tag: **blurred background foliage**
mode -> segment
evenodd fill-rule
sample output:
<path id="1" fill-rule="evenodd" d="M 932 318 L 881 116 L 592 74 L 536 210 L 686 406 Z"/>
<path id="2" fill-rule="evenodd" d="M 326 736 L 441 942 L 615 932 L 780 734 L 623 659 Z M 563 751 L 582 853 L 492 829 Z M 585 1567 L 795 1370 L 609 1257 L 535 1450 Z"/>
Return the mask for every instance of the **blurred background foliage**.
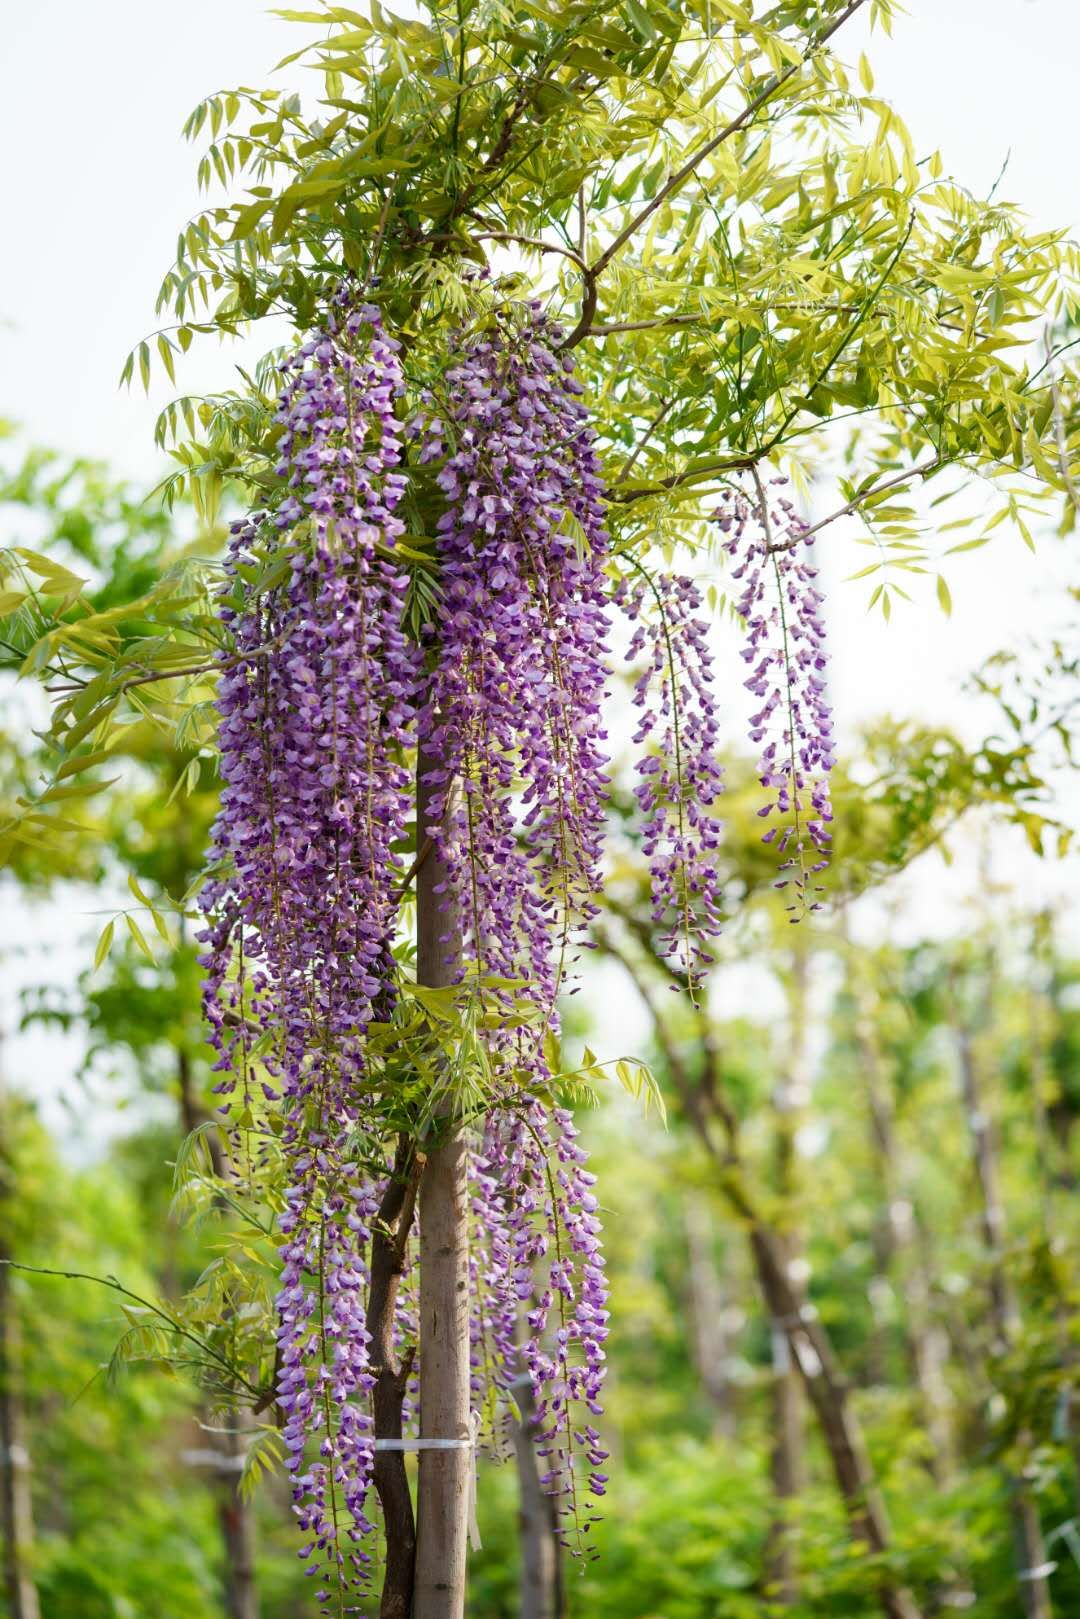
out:
<path id="1" fill-rule="evenodd" d="M 597 1104 L 581 1113 L 604 1193 L 612 1285 L 609 1496 L 595 1566 L 563 1570 L 565 1611 L 595 1619 L 861 1619 L 879 1613 L 882 1578 L 911 1592 L 922 1612 L 1009 1619 L 1026 1610 L 1017 1564 L 1041 1547 L 1040 1588 L 1057 1615 L 1080 1611 L 1080 1327 L 1077 1266 L 1080 1087 L 1080 965 L 1055 914 L 1029 911 L 985 874 L 980 901 L 957 936 L 867 946 L 859 904 L 879 906 L 878 938 L 904 939 L 890 881 L 912 863 L 985 840 L 993 823 L 1011 823 L 1051 859 L 1067 849 L 1069 829 L 1050 814 L 1049 776 L 1066 753 L 1075 664 L 1056 647 L 1028 687 L 1021 663 L 1005 656 L 980 677 L 994 733 L 980 748 L 898 717 L 877 725 L 838 775 L 834 906 L 810 926 L 791 930 L 777 906 L 754 815 L 749 763 L 732 758 L 725 858 L 732 916 L 705 1005 L 669 995 L 640 902 L 644 881 L 628 801 L 620 799 L 592 1013 L 575 1002 L 567 1037 L 574 1050 L 604 1028 L 604 995 L 636 997 L 650 1030 L 647 1055 L 666 1101 L 667 1125 L 596 1075 Z M 75 918 L 108 904 L 105 933 L 86 932 L 84 972 L 62 991 L 52 982 L 22 995 L 21 1019 L 75 1033 L 88 1103 L 103 1072 L 128 1110 L 128 1128 L 95 1131 L 76 1157 L 47 1130 L 33 1100 L 41 1078 L 5 1063 L 0 1140 L 0 1254 L 27 1269 L 0 1268 L 0 1386 L 23 1511 L 17 1558 L 41 1614 L 69 1619 L 293 1619 L 308 1594 L 296 1557 L 271 1408 L 244 1413 L 212 1357 L 227 1352 L 257 1390 L 267 1378 L 273 1247 L 220 1194 L 194 948 L 181 914 L 215 804 L 213 770 L 199 743 L 152 716 L 130 722 L 103 775 L 91 765 L 62 837 L 15 847 L 4 894 L 61 893 Z M 99 469 L 34 452 L 10 471 L 1 496 L 23 513 L 43 554 L 88 565 L 96 607 L 135 601 L 175 556 L 214 550 L 219 536 L 194 525 L 187 539 Z M 753 1243 L 763 1230 L 780 1246 L 801 1309 L 822 1325 L 892 1533 L 888 1552 L 874 1555 L 852 1533 L 828 1448 L 762 1286 Z M 470 1612 L 482 1619 L 519 1614 L 517 1474 L 483 1460 Z M 0 741 L 0 792 L 24 793 L 47 764 L 19 716 Z M 1016 1556 L 1018 1501 L 1034 1536 Z M 251 1559 L 238 1593 L 236 1560 Z"/>

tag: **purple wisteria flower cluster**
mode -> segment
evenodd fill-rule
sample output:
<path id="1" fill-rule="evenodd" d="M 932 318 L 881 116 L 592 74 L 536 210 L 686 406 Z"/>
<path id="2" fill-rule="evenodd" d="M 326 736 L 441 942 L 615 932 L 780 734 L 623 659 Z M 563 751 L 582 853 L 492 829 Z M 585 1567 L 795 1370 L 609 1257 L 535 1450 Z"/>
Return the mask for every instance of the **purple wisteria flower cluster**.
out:
<path id="1" fill-rule="evenodd" d="M 454 445 L 436 479 L 447 501 L 438 536 L 443 601 L 429 701 L 420 719 L 425 753 L 440 762 L 428 775 L 434 789 L 426 833 L 441 842 L 464 926 L 464 953 L 477 973 L 526 981 L 551 1013 L 565 975 L 568 950 L 595 909 L 607 785 L 602 708 L 606 683 L 607 589 L 603 571 L 606 549 L 600 475 L 580 388 L 536 305 L 520 321 L 504 317 L 492 333 L 471 344 L 445 376 L 445 419 L 427 410 L 421 421 L 423 460 L 442 454 L 448 432 Z"/>
<path id="2" fill-rule="evenodd" d="M 817 571 L 809 556 L 815 540 L 785 492 L 771 494 L 760 481 L 753 497 L 741 490 L 728 490 L 716 518 L 727 554 L 737 563 L 732 573 L 743 589 L 735 608 L 746 625 L 747 640 L 741 654 L 751 671 L 744 685 L 762 704 L 751 718 L 750 741 L 760 746 L 759 779 L 770 795 L 758 815 L 776 818 L 763 837 L 785 855 L 777 888 L 794 885 L 795 899 L 787 907 L 792 914 L 817 908 L 815 876 L 827 866 L 832 818 L 828 777 L 835 761 L 832 715 L 827 695 L 827 651 Z M 776 478 L 772 488 L 786 489 L 786 480 Z"/>
<path id="3" fill-rule="evenodd" d="M 713 959 L 704 943 L 719 932 L 721 917 L 720 876 L 717 857 L 722 828 L 714 810 L 725 785 L 718 755 L 717 706 L 713 686 L 713 666 L 699 588 L 691 579 L 666 573 L 620 582 L 615 598 L 634 624 L 629 650 L 631 661 L 645 653 L 645 664 L 634 684 L 633 703 L 641 711 L 633 742 L 646 749 L 636 766 L 640 780 L 634 792 L 642 818 L 643 847 L 650 868 L 653 921 L 660 930 L 660 943 L 691 981 Z"/>
<path id="4" fill-rule="evenodd" d="M 507 311 L 491 334 L 462 346 L 440 418 L 428 403 L 419 430 L 421 461 L 435 462 L 446 509 L 438 529 L 441 595 L 437 631 L 421 646 L 402 632 L 408 579 L 395 554 L 406 475 L 397 402 L 404 389 L 398 345 L 384 333 L 377 308 L 337 296 L 316 334 L 286 363 L 278 418 L 280 499 L 232 530 L 221 616 L 231 636 L 218 687 L 223 790 L 203 899 L 207 1013 L 236 1162 L 257 1161 L 274 1135 L 286 1163 L 277 1391 L 305 1556 L 323 1599 L 351 1612 L 365 1583 L 373 1450 L 366 1303 L 371 1228 L 384 1187 L 386 1125 L 364 1038 L 373 1019 L 385 1027 L 397 985 L 391 948 L 397 933 L 414 793 L 408 761 L 417 747 L 436 760 L 428 824 L 415 832 L 439 843 L 465 929 L 458 978 L 511 1012 L 527 991 L 536 1015 L 486 1019 L 496 1084 L 473 1142 L 474 1332 L 478 1407 L 485 1378 L 506 1389 L 523 1370 L 532 1378 L 550 1487 L 580 1528 L 574 1454 L 589 1457 L 588 1491 L 604 1493 L 596 1429 L 608 1318 L 596 1197 L 570 1115 L 543 1102 L 557 993 L 595 902 L 607 781 L 602 720 L 607 624 L 601 482 L 579 386 L 536 307 Z M 398 1338 L 415 1336 L 415 1298 L 408 1284 L 399 1293 Z"/>
<path id="5" fill-rule="evenodd" d="M 218 689 L 223 790 L 202 897 L 206 1011 L 235 1168 L 253 1172 L 279 1149 L 286 1171 L 276 1388 L 305 1557 L 322 1601 L 354 1613 L 367 1584 L 374 1443 L 367 1316 L 370 1244 L 403 1115 L 388 1102 L 383 1064 L 403 988 L 395 955 L 407 882 L 402 854 L 414 837 L 418 864 L 435 848 L 445 873 L 446 948 L 455 950 L 460 1016 L 484 1050 L 482 1103 L 462 1125 L 470 1147 L 472 1365 L 476 1408 L 528 1377 L 546 1478 L 567 1544 L 588 1529 L 607 1481 L 598 1431 L 609 1318 L 597 1194 L 571 1115 L 557 1102 L 557 1005 L 596 909 L 609 785 L 604 710 L 612 604 L 630 617 L 640 758 L 637 795 L 661 941 L 692 982 L 719 926 L 717 709 L 700 592 L 692 579 L 641 571 L 627 580 L 608 551 L 603 484 L 581 386 L 539 304 L 495 305 L 404 429 L 402 353 L 374 306 L 343 290 L 333 296 L 317 330 L 282 367 L 276 499 L 231 531 L 220 617 L 229 633 Z M 752 689 L 764 703 L 753 724 L 772 810 L 794 821 L 779 836 L 803 890 L 802 835 L 825 849 L 831 747 L 818 597 L 795 514 L 782 498 L 759 517 L 742 494 L 730 497 L 718 519 L 744 579 Z M 412 475 L 437 493 L 438 594 L 420 637 L 407 634 L 403 499 Z M 415 1423 L 415 1269 L 399 1288 L 394 1333 L 414 1372 L 404 1420 Z M 410 766 L 422 758 L 422 815 Z"/>
<path id="6" fill-rule="evenodd" d="M 595 1431 L 573 1421 L 577 1405 L 598 1414 L 608 1316 L 596 1197 L 569 1115 L 528 1098 L 550 1081 L 543 1034 L 556 1026 L 556 999 L 595 904 L 608 783 L 603 721 L 608 623 L 602 485 L 590 428 L 570 360 L 556 350 L 559 334 L 534 305 L 501 318 L 496 330 L 470 345 L 447 374 L 444 412 L 430 399 L 417 425 L 423 461 L 447 456 L 436 478 L 448 504 L 438 527 L 443 600 L 430 696 L 420 726 L 434 790 L 425 832 L 440 845 L 463 932 L 461 967 L 491 1000 L 510 1009 L 510 985 L 526 991 L 536 1015 L 490 1035 L 504 1102 L 491 1111 L 472 1168 L 472 1202 L 477 1237 L 474 1375 L 507 1388 L 524 1371 L 533 1382 L 539 1443 L 549 1462 L 547 1487 L 563 1499 L 567 1529 L 585 1527 L 572 1456 L 583 1449 L 591 1465 L 586 1494 L 601 1495 L 605 1484 Z"/>
<path id="7" fill-rule="evenodd" d="M 411 739 L 418 661 L 400 626 L 407 578 L 392 557 L 403 523 L 395 513 L 405 486 L 395 400 L 403 388 L 396 341 L 383 334 L 377 309 L 337 298 L 318 332 L 287 363 L 279 410 L 282 499 L 274 511 L 234 525 L 228 555 L 230 586 L 221 612 L 236 651 L 224 659 L 218 694 L 223 791 L 201 903 L 210 923 L 205 933 L 206 1011 L 233 1126 L 234 1151 L 243 1151 L 252 1134 L 252 1043 L 258 1037 L 264 1099 L 281 1104 L 280 1141 L 286 1164 L 277 1389 L 297 1513 L 312 1574 L 329 1573 L 322 1600 L 363 1586 L 372 1446 L 367 1396 L 372 1383 L 364 1316 L 366 1252 L 379 1191 L 358 1167 L 349 1145 L 370 1105 L 365 1087 L 364 1033 L 377 998 L 385 996 L 387 947 L 395 929 L 400 861 L 394 851 L 411 811 L 410 779 L 400 754 Z"/>
<path id="8" fill-rule="evenodd" d="M 534 1102 L 515 1111 L 491 1113 L 472 1167 L 471 1190 L 476 1232 L 474 1274 L 477 1305 L 473 1325 L 473 1379 L 478 1393 L 490 1382 L 508 1388 L 522 1375 L 530 1380 L 536 1402 L 534 1436 L 546 1464 L 543 1484 L 557 1499 L 557 1531 L 566 1546 L 595 1519 L 593 1503 L 605 1494 L 607 1476 L 601 1469 L 607 1456 L 591 1418 L 600 1416 L 609 1314 L 595 1181 L 569 1112 Z M 584 1491 L 579 1491 L 573 1456 L 583 1453 L 589 1468 Z"/>

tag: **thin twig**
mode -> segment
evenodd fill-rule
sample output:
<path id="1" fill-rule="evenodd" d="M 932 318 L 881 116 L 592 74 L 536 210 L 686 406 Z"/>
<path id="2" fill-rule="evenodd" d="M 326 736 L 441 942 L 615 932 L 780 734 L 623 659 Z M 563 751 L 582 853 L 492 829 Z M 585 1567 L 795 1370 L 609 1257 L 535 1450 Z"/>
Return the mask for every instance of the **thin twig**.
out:
<path id="1" fill-rule="evenodd" d="M 638 499 L 676 489 L 686 484 L 706 480 L 723 471 L 749 470 L 767 453 L 763 451 L 755 455 L 732 456 L 672 475 L 657 482 L 625 490 L 609 488 L 606 499 L 614 503 L 628 503 Z"/>
<path id="2" fill-rule="evenodd" d="M 560 243 L 555 243 L 523 234 L 499 230 L 483 230 L 473 233 L 478 240 L 486 239 L 516 243 L 533 249 L 541 253 L 556 253 L 569 259 L 584 273 L 588 273 L 588 267 L 580 253 Z"/>
<path id="3" fill-rule="evenodd" d="M 835 521 L 855 511 L 872 496 L 909 482 L 918 477 L 925 478 L 947 463 L 946 457 L 939 455 L 929 461 L 872 486 L 862 492 L 845 505 L 806 529 L 801 529 L 790 541 L 774 543 L 770 548 L 773 553 L 790 549 Z"/>
<path id="4" fill-rule="evenodd" d="M 407 892 L 415 877 L 430 853 L 434 845 L 433 839 L 428 835 L 420 848 L 412 865 L 403 880 L 398 890 L 399 898 Z"/>
<path id="5" fill-rule="evenodd" d="M 614 481 L 616 485 L 625 480 L 652 437 L 675 404 L 675 398 L 661 400 L 661 407 L 629 456 L 620 472 Z"/>
<path id="6" fill-rule="evenodd" d="M 194 1344 L 254 1395 L 259 1396 L 263 1390 L 250 1382 L 236 1366 L 217 1351 L 205 1340 L 185 1327 L 160 1306 L 125 1287 L 113 1276 L 102 1277 L 87 1273 L 33 1266 L 5 1258 L 0 1258 L 0 1263 L 23 1273 L 70 1280 L 85 1280 L 115 1292 L 157 1316 L 181 1337 Z"/>
<path id="7" fill-rule="evenodd" d="M 208 673 L 222 673 L 251 660 L 268 655 L 281 647 L 284 638 L 278 638 L 273 642 L 223 660 L 216 660 L 197 665 L 146 673 L 123 682 L 112 695 L 117 698 L 132 688 L 164 680 L 183 678 Z M 86 682 L 44 688 L 53 695 L 84 689 Z"/>
<path id="8" fill-rule="evenodd" d="M 687 160 L 618 234 L 587 272 L 589 286 L 595 291 L 596 279 L 630 238 L 685 182 L 708 156 L 747 125 L 761 108 L 784 84 L 804 67 L 809 59 L 862 7 L 866 0 L 851 0 L 841 14 L 813 40 L 802 58 L 771 78 L 737 116 Z M 578 325 L 565 347 L 572 347 L 588 334 L 592 321 L 592 313 L 584 320 L 584 309 Z"/>
<path id="9" fill-rule="evenodd" d="M 605 323 L 592 326 L 584 335 L 590 338 L 602 338 L 622 333 L 642 331 L 673 326 L 693 325 L 704 321 L 708 318 L 704 314 L 674 313 L 669 315 L 636 321 Z"/>

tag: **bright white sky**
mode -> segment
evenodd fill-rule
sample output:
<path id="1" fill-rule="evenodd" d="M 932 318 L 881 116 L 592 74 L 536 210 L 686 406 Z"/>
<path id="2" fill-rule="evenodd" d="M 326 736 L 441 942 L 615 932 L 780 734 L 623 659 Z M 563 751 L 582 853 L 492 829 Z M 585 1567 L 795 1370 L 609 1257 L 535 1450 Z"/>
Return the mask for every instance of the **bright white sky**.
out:
<path id="1" fill-rule="evenodd" d="M 150 480 L 159 465 L 151 438 L 155 414 L 172 388 L 120 394 L 116 381 L 127 350 L 156 324 L 152 304 L 161 273 L 173 257 L 178 226 L 197 208 L 194 151 L 180 140 L 180 126 L 195 102 L 213 89 L 270 83 L 270 70 L 304 35 L 251 0 L 95 0 L 38 0 L 6 14 L 0 76 L 0 149 L 8 156 L 3 183 L 7 247 L 0 270 L 0 414 L 21 422 L 34 442 L 105 458 L 122 472 Z M 865 48 L 874 68 L 877 92 L 894 103 L 912 130 L 919 153 L 940 149 L 947 169 L 977 192 L 985 191 L 1009 159 L 999 195 L 1022 203 L 1037 227 L 1075 226 L 1075 165 L 1080 9 L 1075 0 L 912 0 L 891 41 L 857 18 L 844 32 L 841 50 L 851 62 Z M 926 602 L 883 625 L 862 612 L 866 586 L 838 583 L 865 560 L 837 524 L 818 545 L 833 586 L 834 692 L 842 734 L 862 717 L 889 709 L 968 727 L 974 722 L 959 683 L 985 655 L 1026 635 L 1045 636 L 1061 623 L 1052 580 L 1080 576 L 1057 541 L 1044 541 L 1036 559 L 1001 528 L 997 544 L 958 560 L 950 576 L 957 608 L 948 622 Z M 230 380 L 232 357 L 196 344 L 179 377 L 185 391 L 205 391 Z M 1004 858 L 1011 876 L 1052 889 L 1077 882 L 1073 870 L 1034 875 L 1009 843 Z M 53 965 L 85 962 L 68 944 L 59 958 L 60 919 L 42 917 L 32 932 L 50 936 Z M 924 911 L 955 902 L 939 871 L 919 892 Z M 7 1061 L 15 1073 L 44 1054 L 38 1041 L 18 1040 Z M 14 976 L 37 981 L 41 968 L 26 961 Z M 14 1011 L 9 999 L 0 1018 L 9 1031 Z"/>

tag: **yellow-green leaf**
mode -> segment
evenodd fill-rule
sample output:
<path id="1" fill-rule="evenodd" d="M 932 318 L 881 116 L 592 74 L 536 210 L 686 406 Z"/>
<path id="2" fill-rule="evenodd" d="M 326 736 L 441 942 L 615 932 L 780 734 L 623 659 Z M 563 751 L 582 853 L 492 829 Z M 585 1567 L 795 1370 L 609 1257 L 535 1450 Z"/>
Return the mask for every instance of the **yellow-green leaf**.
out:
<path id="1" fill-rule="evenodd" d="M 130 935 L 141 952 L 151 963 L 154 959 L 153 954 L 143 933 L 134 917 L 129 912 L 125 918 Z"/>
<path id="2" fill-rule="evenodd" d="M 110 920 L 103 929 L 98 941 L 94 958 L 94 969 L 100 968 L 110 950 L 115 930 L 114 920 Z"/>

